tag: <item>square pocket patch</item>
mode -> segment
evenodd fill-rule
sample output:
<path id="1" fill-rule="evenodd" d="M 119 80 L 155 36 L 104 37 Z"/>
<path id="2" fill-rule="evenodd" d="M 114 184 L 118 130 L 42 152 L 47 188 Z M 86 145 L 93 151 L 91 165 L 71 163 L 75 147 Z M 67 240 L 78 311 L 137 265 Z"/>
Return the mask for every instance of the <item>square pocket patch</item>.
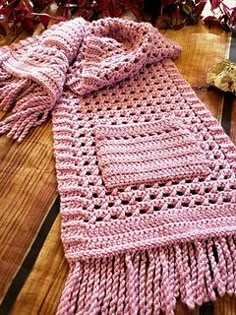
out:
<path id="1" fill-rule="evenodd" d="M 133 186 L 139 184 L 148 184 L 156 182 L 161 183 L 169 181 L 179 181 L 183 179 L 193 179 L 197 177 L 204 177 L 208 175 L 210 171 L 209 164 L 202 149 L 195 138 L 191 133 L 183 124 L 180 118 L 173 118 L 163 119 L 158 121 L 116 126 L 101 126 L 97 127 L 95 133 L 98 164 L 102 174 L 102 178 L 107 189 L 119 188 L 127 186 Z"/>

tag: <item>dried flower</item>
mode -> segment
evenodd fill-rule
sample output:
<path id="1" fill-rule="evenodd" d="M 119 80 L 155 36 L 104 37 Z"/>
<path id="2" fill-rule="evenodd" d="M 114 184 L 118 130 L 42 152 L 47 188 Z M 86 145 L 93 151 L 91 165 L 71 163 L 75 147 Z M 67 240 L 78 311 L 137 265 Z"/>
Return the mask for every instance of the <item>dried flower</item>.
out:
<path id="1" fill-rule="evenodd" d="M 35 29 L 38 23 L 42 23 L 45 28 L 47 28 L 51 20 L 61 21 L 70 19 L 74 16 L 81 16 L 88 20 L 96 19 L 109 16 L 118 17 L 130 10 L 136 16 L 137 20 L 150 19 L 159 15 L 158 27 L 167 28 L 180 29 L 185 25 L 196 24 L 202 18 L 201 14 L 206 4 L 207 0 L 114 0 L 22 0 L 0 0 L 0 35 L 4 36 L 8 33 L 4 25 L 8 25 L 8 29 L 13 32 L 22 28 L 31 34 Z M 216 24 L 221 26 L 227 31 L 231 30 L 236 24 L 236 7 L 230 9 L 223 0 L 210 0 L 211 4 L 211 9 L 212 15 L 205 18 L 204 23 L 208 25 L 212 25 Z M 57 5 L 56 16 L 52 16 L 47 13 L 50 6 L 53 3 Z M 38 13 L 43 11 L 45 13 Z"/>

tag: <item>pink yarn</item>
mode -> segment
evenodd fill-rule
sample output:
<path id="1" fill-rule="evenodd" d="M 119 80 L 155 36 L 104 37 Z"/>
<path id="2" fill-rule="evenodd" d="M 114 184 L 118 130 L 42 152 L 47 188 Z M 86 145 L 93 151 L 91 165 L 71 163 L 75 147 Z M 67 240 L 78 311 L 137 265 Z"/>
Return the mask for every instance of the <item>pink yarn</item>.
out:
<path id="1" fill-rule="evenodd" d="M 14 103 L 14 113 L 0 124 L 0 133 L 6 133 L 20 142 L 27 134 L 29 129 L 42 123 L 52 110 L 58 187 L 61 197 L 62 237 L 66 256 L 71 268 L 61 299 L 57 314 L 155 315 L 160 313 L 173 314 L 177 298 L 192 308 L 207 301 L 216 299 L 216 295 L 234 294 L 236 290 L 236 218 L 235 213 L 236 193 L 236 149 L 217 122 L 196 96 L 190 86 L 181 76 L 171 59 L 179 55 L 180 49 L 177 45 L 163 38 L 157 30 L 148 24 L 109 18 L 90 23 L 81 19 L 59 24 L 39 37 L 24 41 L 18 45 L 0 50 L 0 81 L 2 109 L 7 110 Z"/>
<path id="2" fill-rule="evenodd" d="M 103 126 L 96 128 L 96 146 L 99 166 L 101 170 L 105 186 L 109 189 L 139 184 L 146 184 L 156 182 L 165 182 L 169 180 L 194 179 L 194 178 L 208 175 L 210 171 L 206 160 L 202 150 L 195 139 L 188 130 L 185 130 L 177 118 L 171 117 L 171 118 L 160 120 L 156 122 L 148 122 L 115 127 Z"/>

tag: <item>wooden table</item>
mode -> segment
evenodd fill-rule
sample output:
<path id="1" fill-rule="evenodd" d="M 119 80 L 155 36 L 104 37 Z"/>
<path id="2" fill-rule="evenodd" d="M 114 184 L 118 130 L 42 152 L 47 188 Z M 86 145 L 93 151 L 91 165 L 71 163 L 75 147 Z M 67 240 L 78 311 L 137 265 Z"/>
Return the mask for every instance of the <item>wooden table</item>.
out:
<path id="1" fill-rule="evenodd" d="M 51 121 L 33 131 L 21 145 L 14 143 L 3 135 L 0 139 L 0 304 L 0 314 L 27 315 L 41 314 L 46 315 L 55 314 L 59 300 L 68 272 L 68 266 L 63 254 L 63 248 L 60 239 L 60 228 L 59 199 L 55 171 L 55 163 L 53 155 L 53 138 Z M 179 31 L 166 31 L 166 36 L 179 42 L 183 48 L 182 56 L 176 61 L 179 70 L 190 83 L 197 94 L 223 126 L 226 132 L 236 144 L 236 102 L 234 97 L 222 93 L 214 88 L 207 88 L 205 81 L 206 69 L 212 64 L 235 53 L 232 48 L 231 35 L 218 28 L 209 29 L 200 24 L 192 27 L 186 27 Z M 191 311 L 179 303 L 176 310 L 177 315 L 231 315 L 236 314 L 236 298 L 227 297 L 217 300 L 214 304 L 210 303 Z M 27 35 L 22 33 L 14 38 L 6 37 L 1 44 L 8 43 L 22 39 Z M 0 112 L 0 119 L 6 114 Z"/>

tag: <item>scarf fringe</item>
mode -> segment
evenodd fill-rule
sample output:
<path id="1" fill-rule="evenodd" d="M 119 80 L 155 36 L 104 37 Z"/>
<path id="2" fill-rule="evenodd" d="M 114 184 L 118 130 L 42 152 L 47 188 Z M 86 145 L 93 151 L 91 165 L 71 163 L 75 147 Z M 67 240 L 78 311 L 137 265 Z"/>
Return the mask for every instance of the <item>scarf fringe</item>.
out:
<path id="1" fill-rule="evenodd" d="M 227 236 L 223 238 L 215 238 L 205 241 L 198 240 L 193 242 L 177 244 L 154 249 L 150 249 L 140 252 L 122 254 L 118 256 L 101 258 L 91 258 L 87 261 L 76 262 L 72 268 L 62 295 L 57 315 L 74 314 L 83 315 L 114 314 L 128 314 L 133 315 L 142 314 L 149 315 L 153 314 L 157 315 L 163 312 L 169 315 L 174 315 L 177 298 L 191 309 L 210 300 L 215 301 L 217 296 L 222 296 L 227 293 L 231 295 L 236 293 L 236 239 L 232 236 Z"/>
<path id="2" fill-rule="evenodd" d="M 7 73 L 7 72 L 0 74 L 0 103 L 0 110 L 7 111 L 14 105 L 12 110 L 13 114 L 0 122 L 0 135 L 7 133 L 7 136 L 20 142 L 26 137 L 31 128 L 41 125 L 48 117 L 50 110 L 48 104 L 51 102 L 49 97 L 42 87 L 38 85 L 30 79 L 22 79 L 14 77 Z"/>
<path id="3" fill-rule="evenodd" d="M 71 54 L 66 55 L 67 50 L 70 50 L 70 46 L 62 47 L 60 40 L 60 35 L 57 41 L 54 37 L 59 34 L 60 29 L 64 30 L 63 26 L 58 26 L 40 37 L 41 41 L 36 37 L 31 38 L 9 47 L 4 47 L 0 49 L 0 110 L 7 111 L 13 107 L 13 114 L 0 122 L 0 135 L 7 133 L 7 136 L 20 142 L 26 137 L 30 129 L 38 126 L 45 122 L 49 114 L 53 109 L 62 92 L 69 64 L 68 57 Z M 67 30 L 71 25 L 64 25 Z M 76 22 L 74 26 L 78 26 Z"/>

